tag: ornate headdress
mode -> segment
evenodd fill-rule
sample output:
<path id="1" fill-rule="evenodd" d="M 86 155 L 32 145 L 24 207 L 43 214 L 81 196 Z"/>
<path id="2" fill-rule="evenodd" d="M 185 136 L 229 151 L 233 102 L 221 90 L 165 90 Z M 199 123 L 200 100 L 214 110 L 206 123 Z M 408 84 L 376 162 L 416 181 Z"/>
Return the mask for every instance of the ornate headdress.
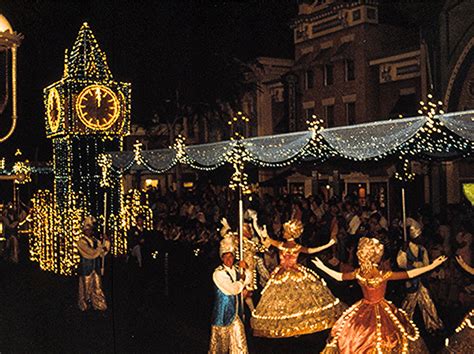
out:
<path id="1" fill-rule="evenodd" d="M 412 218 L 407 218 L 407 222 L 406 222 L 409 227 L 409 234 L 411 239 L 415 239 L 419 237 L 421 235 L 422 231 L 422 226 L 417 221 Z"/>
<path id="2" fill-rule="evenodd" d="M 289 236 L 289 238 L 298 238 L 302 233 L 304 228 L 302 222 L 296 219 L 292 219 L 283 224 L 284 235 L 285 234 Z"/>
<path id="3" fill-rule="evenodd" d="M 361 270 L 364 272 L 369 270 L 374 267 L 377 267 L 383 255 L 384 247 L 382 243 L 378 239 L 372 238 L 362 237 L 359 242 L 357 251 L 357 255 Z"/>
<path id="4" fill-rule="evenodd" d="M 220 242 L 219 255 L 222 259 L 222 255 L 226 253 L 231 253 L 235 256 L 237 248 L 236 245 L 236 240 L 233 232 L 228 232 L 222 239 Z"/>

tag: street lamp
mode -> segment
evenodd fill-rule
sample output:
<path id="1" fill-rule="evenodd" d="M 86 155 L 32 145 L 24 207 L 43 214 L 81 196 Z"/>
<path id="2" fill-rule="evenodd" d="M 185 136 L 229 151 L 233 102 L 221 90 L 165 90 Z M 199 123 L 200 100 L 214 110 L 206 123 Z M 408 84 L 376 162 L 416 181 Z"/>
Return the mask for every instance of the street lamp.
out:
<path id="1" fill-rule="evenodd" d="M 0 115 L 4 113 L 7 105 L 9 96 L 11 96 L 12 108 L 12 121 L 9 129 L 5 136 L 0 137 L 0 142 L 6 141 L 12 134 L 16 128 L 17 118 L 17 82 L 16 78 L 17 68 L 17 48 L 20 44 L 24 36 L 15 32 L 14 32 L 8 20 L 0 13 L 0 55 L 4 55 L 5 59 L 5 66 L 4 71 L 1 76 L 5 78 L 4 81 L 5 88 L 3 97 L 0 97 Z M 11 69 L 11 84 L 9 81 L 9 72 Z"/>

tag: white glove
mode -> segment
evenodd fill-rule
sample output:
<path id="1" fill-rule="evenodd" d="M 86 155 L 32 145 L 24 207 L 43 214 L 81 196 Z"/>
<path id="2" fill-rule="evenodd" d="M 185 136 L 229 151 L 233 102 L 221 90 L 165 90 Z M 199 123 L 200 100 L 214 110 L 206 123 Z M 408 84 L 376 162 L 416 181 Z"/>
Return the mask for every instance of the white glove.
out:
<path id="1" fill-rule="evenodd" d="M 317 266 L 315 267 L 317 267 L 322 270 L 326 273 L 333 278 L 338 281 L 342 281 L 343 279 L 343 274 L 339 272 L 333 270 L 327 267 L 320 259 L 316 257 L 316 258 L 311 261 Z"/>

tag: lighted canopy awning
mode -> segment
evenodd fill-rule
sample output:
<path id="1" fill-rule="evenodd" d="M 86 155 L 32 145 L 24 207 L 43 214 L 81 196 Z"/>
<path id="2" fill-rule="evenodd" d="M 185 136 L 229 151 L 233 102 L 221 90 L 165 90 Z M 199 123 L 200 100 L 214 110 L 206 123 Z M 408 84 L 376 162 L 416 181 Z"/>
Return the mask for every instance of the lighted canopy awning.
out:
<path id="1" fill-rule="evenodd" d="M 426 116 L 380 121 L 357 125 L 322 129 L 318 127 L 304 131 L 277 135 L 249 138 L 237 141 L 233 140 L 207 144 L 188 146 L 181 144 L 173 148 L 145 151 L 136 148 L 134 152 L 111 152 L 113 170 L 118 171 L 126 171 L 130 169 L 144 169 L 157 173 L 164 172 L 179 163 L 185 163 L 195 168 L 210 170 L 221 166 L 226 162 L 230 152 L 239 149 L 245 154 L 245 159 L 259 166 L 279 166 L 288 165 L 300 158 L 323 160 L 333 157 L 340 157 L 360 161 L 380 158 L 398 153 L 410 158 L 440 154 L 470 154 L 474 146 L 474 110 L 444 114 L 432 117 Z"/>

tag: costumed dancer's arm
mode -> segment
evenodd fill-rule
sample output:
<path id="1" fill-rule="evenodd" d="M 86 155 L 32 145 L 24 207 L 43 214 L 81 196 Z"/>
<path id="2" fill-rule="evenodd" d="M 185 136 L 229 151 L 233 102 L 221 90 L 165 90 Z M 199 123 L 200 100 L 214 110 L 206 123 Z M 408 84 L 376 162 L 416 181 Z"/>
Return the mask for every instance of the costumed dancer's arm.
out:
<path id="1" fill-rule="evenodd" d="M 331 239 L 328 243 L 320 247 L 306 248 L 308 247 L 302 247 L 301 250 L 302 253 L 312 254 L 320 252 L 328 248 L 329 248 L 336 243 L 336 241 L 335 239 Z"/>
<path id="2" fill-rule="evenodd" d="M 326 266 L 320 259 L 316 257 L 312 262 L 320 269 L 336 280 L 339 281 L 347 280 L 351 280 L 355 279 L 355 275 L 354 272 L 348 273 L 343 273 L 335 271 Z"/>
<path id="3" fill-rule="evenodd" d="M 462 256 L 458 255 L 456 256 L 456 260 L 463 269 L 467 272 L 472 275 L 474 275 L 474 268 L 470 266 L 463 260 Z"/>
<path id="4" fill-rule="evenodd" d="M 81 237 L 78 242 L 77 244 L 79 252 L 81 256 L 87 259 L 94 259 L 100 256 L 102 252 L 102 248 L 100 247 L 94 248 L 90 247 L 89 243 L 83 238 Z"/>
<path id="5" fill-rule="evenodd" d="M 226 295 L 236 295 L 240 294 L 247 284 L 246 284 L 244 280 L 240 280 L 233 282 L 231 280 L 226 272 L 220 270 L 216 270 L 213 274 L 213 280 L 217 287 Z M 246 275 L 245 279 L 250 279 L 250 276 Z"/>
<path id="6" fill-rule="evenodd" d="M 436 258 L 432 263 L 426 266 L 409 270 L 405 272 L 395 272 L 390 276 L 389 280 L 401 280 L 410 278 L 414 278 L 419 276 L 434 269 L 443 263 L 447 260 L 447 256 L 441 256 L 437 258 Z"/>
<path id="7" fill-rule="evenodd" d="M 258 224 L 258 220 L 257 213 L 253 210 L 248 210 L 249 214 L 252 219 L 254 228 L 262 243 L 265 247 L 266 248 L 270 248 L 268 247 L 273 246 L 279 248 L 283 243 L 279 241 L 274 240 L 269 236 L 265 224 L 262 228 Z"/>
<path id="8" fill-rule="evenodd" d="M 265 224 L 262 228 L 258 229 L 256 229 L 259 236 L 261 240 L 263 245 L 267 248 L 271 246 L 277 247 L 278 248 L 282 246 L 283 242 L 278 241 L 271 238 L 268 234 L 266 227 L 266 225 Z"/>

